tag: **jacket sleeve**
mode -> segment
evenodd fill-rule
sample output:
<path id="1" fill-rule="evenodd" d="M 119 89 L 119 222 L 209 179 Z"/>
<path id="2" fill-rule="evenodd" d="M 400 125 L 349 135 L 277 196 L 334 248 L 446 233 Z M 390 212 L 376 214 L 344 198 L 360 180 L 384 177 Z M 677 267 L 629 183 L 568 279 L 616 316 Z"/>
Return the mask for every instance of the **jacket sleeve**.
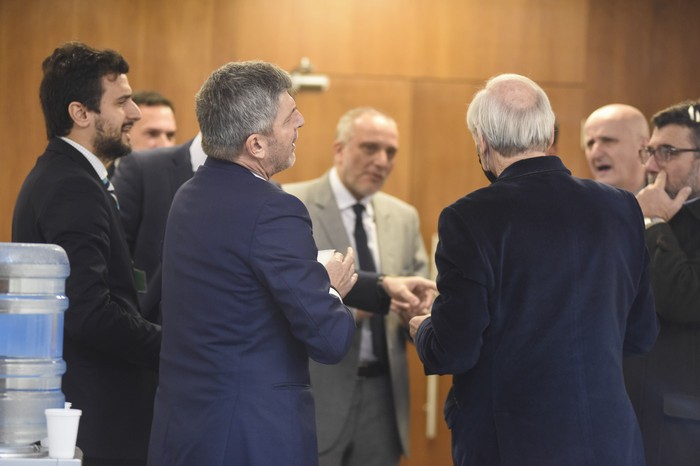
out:
<path id="1" fill-rule="evenodd" d="M 655 342 L 658 335 L 659 327 L 658 319 L 654 310 L 654 300 L 649 277 L 649 257 L 645 246 L 641 252 L 644 256 L 643 260 L 644 266 L 639 282 L 637 294 L 627 317 L 625 337 L 623 347 L 623 352 L 624 356 L 638 355 L 646 354 L 651 349 Z"/>
<path id="2" fill-rule="evenodd" d="M 348 306 L 379 314 L 387 314 L 392 300 L 379 283 L 380 274 L 371 272 L 358 271 L 358 280 L 349 293 L 345 296 L 344 301 Z"/>
<path id="3" fill-rule="evenodd" d="M 121 241 L 121 228 L 114 216 L 109 196 L 98 182 L 86 177 L 75 177 L 65 182 L 48 197 L 38 216 L 38 223 L 43 237 L 48 242 L 57 244 L 64 248 L 69 258 L 71 270 L 66 283 L 66 292 L 70 304 L 65 316 L 64 327 L 67 336 L 96 351 L 107 353 L 112 357 L 152 369 L 158 369 L 160 342 L 160 327 L 145 320 L 140 314 L 135 303 L 121 297 L 130 293 L 136 298 L 131 272 L 130 260 L 123 244 L 119 248 L 116 242 Z M 112 290 L 113 286 L 125 287 L 123 290 Z M 116 280 L 111 274 L 119 274 L 120 280 Z M 121 253 L 125 254 L 124 258 L 115 257 Z"/>
<path id="4" fill-rule="evenodd" d="M 682 324 L 687 323 L 700 323 L 700 310 L 697 305 L 700 301 L 700 257 L 691 257 L 681 246 L 676 235 L 669 224 L 658 224 L 647 229 L 645 233 L 647 247 L 649 251 L 651 263 L 651 282 L 655 297 L 657 314 L 666 321 Z"/>
<path id="5" fill-rule="evenodd" d="M 292 334 L 305 344 L 310 357 L 320 363 L 333 364 L 342 360 L 351 345 L 355 329 L 354 318 L 348 308 L 337 298 L 329 293 L 330 281 L 325 268 L 316 260 L 317 251 L 312 234 L 311 221 L 303 204 L 295 197 L 279 191 L 278 195 L 271 196 L 261 210 L 255 228 L 251 252 L 252 264 L 258 277 L 267 286 L 289 323 Z"/>
<path id="6" fill-rule="evenodd" d="M 488 265 L 478 242 L 460 215 L 452 208 L 448 206 L 441 214 L 438 226 L 440 240 L 436 252 L 436 263 L 438 270 L 437 283 L 439 294 L 433 306 L 431 316 L 422 323 L 416 338 L 416 347 L 427 374 L 457 374 L 467 371 L 475 365 L 479 358 L 484 333 L 490 322 L 488 295 Z"/>

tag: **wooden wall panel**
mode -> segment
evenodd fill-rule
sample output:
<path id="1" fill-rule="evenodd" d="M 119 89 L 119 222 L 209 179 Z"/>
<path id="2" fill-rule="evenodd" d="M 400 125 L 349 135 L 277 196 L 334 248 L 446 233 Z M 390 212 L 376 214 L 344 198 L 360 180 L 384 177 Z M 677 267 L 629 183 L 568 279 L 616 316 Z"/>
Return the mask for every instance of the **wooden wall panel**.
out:
<path id="1" fill-rule="evenodd" d="M 626 103 L 637 107 L 648 117 L 666 107 L 684 100 L 700 98 L 700 34 L 700 28 L 697 23 L 700 16 L 700 0 L 589 0 L 591 17 L 587 27 L 587 41 L 586 96 L 585 117 L 597 107 L 614 102 Z"/>
<path id="2" fill-rule="evenodd" d="M 441 210 L 467 193 L 489 184 L 480 167 L 471 135 L 467 129 L 465 116 L 468 103 L 481 84 L 422 82 L 414 86 L 414 100 L 415 116 L 412 129 L 413 145 L 415 152 L 413 194 L 411 201 L 418 209 L 421 214 L 421 224 L 426 245 L 437 228 L 437 222 Z"/>
<path id="3" fill-rule="evenodd" d="M 56 44 L 70 37 L 77 15 L 72 1 L 56 2 L 49 0 L 36 0 L 29 5 L 21 0 L 2 0 L 0 4 L 0 130 L 4 146 L 0 154 L 0 241 L 9 241 L 12 213 L 16 196 L 22 181 L 46 145 L 46 139 L 43 118 L 38 97 L 38 89 L 41 77 L 41 64 L 44 58 L 51 53 Z"/>
<path id="4" fill-rule="evenodd" d="M 587 2 L 579 0 L 493 0 L 488 2 L 472 0 L 411 1 L 395 0 L 332 0 L 321 4 L 316 0 L 298 0 L 294 7 L 285 11 L 285 21 L 270 20 L 280 15 L 280 3 L 273 0 L 239 0 L 232 12 L 236 18 L 250 18 L 239 23 L 234 32 L 234 42 L 241 57 L 259 57 L 291 67 L 296 65 L 303 54 L 309 57 L 319 70 L 330 74 L 483 79 L 505 70 L 529 75 L 536 79 L 575 82 L 583 81 Z M 262 36 L 280 37 L 279 41 L 256 41 L 249 38 Z"/>

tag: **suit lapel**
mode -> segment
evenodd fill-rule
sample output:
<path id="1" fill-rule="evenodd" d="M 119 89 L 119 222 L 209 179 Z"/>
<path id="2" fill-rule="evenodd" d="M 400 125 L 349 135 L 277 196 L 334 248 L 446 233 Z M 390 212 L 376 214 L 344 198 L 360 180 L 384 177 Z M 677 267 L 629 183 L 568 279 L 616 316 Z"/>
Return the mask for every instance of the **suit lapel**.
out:
<path id="1" fill-rule="evenodd" d="M 173 154 L 172 160 L 173 164 L 171 165 L 169 170 L 170 192 L 171 199 L 182 184 L 191 178 L 193 174 L 189 150 L 192 141 L 187 144 L 183 144 L 179 150 Z"/>
<path id="2" fill-rule="evenodd" d="M 328 174 L 319 181 L 315 190 L 310 193 L 310 207 L 314 209 L 317 222 L 314 226 L 314 235 L 321 248 L 334 248 L 344 254 L 348 246 L 350 246 L 350 241 L 344 228 L 337 202 L 330 186 Z"/>
<path id="3" fill-rule="evenodd" d="M 383 201 L 381 193 L 377 193 L 372 199 L 372 203 L 375 215 L 375 219 L 382 273 L 396 273 L 401 264 L 397 262 L 397 249 L 400 250 L 397 240 L 400 236 L 396 233 L 396 222 L 392 220 L 392 214 L 391 210 Z"/>
<path id="4" fill-rule="evenodd" d="M 47 152 L 54 151 L 66 156 L 71 160 L 80 166 L 93 178 L 101 185 L 103 184 L 94 168 L 83 154 L 70 144 L 59 138 L 55 138 L 50 140 L 47 148 Z"/>

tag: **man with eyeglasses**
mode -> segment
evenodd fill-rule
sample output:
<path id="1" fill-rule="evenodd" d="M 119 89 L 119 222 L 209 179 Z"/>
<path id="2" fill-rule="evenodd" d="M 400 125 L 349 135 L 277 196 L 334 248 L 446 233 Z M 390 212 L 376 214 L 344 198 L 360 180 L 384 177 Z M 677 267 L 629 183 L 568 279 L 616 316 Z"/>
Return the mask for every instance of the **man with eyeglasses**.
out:
<path id="1" fill-rule="evenodd" d="M 651 278 L 660 324 L 660 332 L 654 348 L 643 358 L 627 358 L 625 370 L 627 389 L 638 416 L 644 440 L 648 466 L 697 466 L 700 462 L 700 200 L 700 101 L 687 101 L 662 110 L 651 119 L 655 127 L 647 147 L 639 151 L 651 183 L 637 194 L 646 224 L 646 243 L 650 254 Z"/>

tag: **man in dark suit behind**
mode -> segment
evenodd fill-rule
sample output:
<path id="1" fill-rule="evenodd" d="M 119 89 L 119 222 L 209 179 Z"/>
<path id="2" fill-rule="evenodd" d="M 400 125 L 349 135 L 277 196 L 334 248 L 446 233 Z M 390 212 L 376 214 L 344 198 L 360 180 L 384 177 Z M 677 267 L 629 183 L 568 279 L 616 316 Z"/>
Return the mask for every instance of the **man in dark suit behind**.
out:
<path id="1" fill-rule="evenodd" d="M 161 257 L 162 245 L 168 213 L 174 196 L 181 185 L 192 177 L 193 173 L 205 160 L 206 156 L 201 146 L 201 133 L 193 139 L 181 145 L 134 153 L 122 158 L 112 179 L 120 204 L 120 215 L 124 226 L 127 243 L 133 259 L 135 268 L 145 274 L 146 290 L 138 295 L 142 313 L 150 320 L 156 322 L 160 319 L 159 305 L 161 298 Z"/>
<path id="2" fill-rule="evenodd" d="M 643 446 L 635 414 L 625 389 L 622 370 L 623 354 L 640 354 L 650 350 L 658 331 L 650 283 L 642 215 L 633 194 L 595 182 L 573 177 L 558 157 L 544 155 L 551 141 L 554 118 L 546 93 L 534 82 L 519 75 L 503 75 L 493 78 L 474 97 L 466 116 L 483 169 L 494 183 L 467 195 L 442 211 L 438 225 L 439 243 L 436 253 L 439 295 L 429 317 L 414 317 L 409 324 L 426 373 L 453 374 L 453 384 L 445 406 L 445 418 L 452 432 L 453 459 L 456 465 L 545 466 L 638 466 L 644 464 Z"/>
<path id="3" fill-rule="evenodd" d="M 43 63 L 44 76 L 39 89 L 49 142 L 47 148 L 27 177 L 20 191 L 14 211 L 12 234 L 13 242 L 56 243 L 66 251 L 72 269 L 65 285 L 70 307 L 65 313 L 63 356 L 68 366 L 61 385 L 67 400 L 83 411 L 76 445 L 84 451 L 84 466 L 115 465 L 145 465 L 160 344 L 160 327 L 143 319 L 139 311 L 130 257 L 110 184 L 106 181 L 107 167 L 114 159 L 130 152 L 128 131 L 141 114 L 133 102 L 127 78 L 128 64 L 118 53 L 109 50 L 98 51 L 79 43 L 69 43 L 57 49 Z"/>
<path id="4" fill-rule="evenodd" d="M 340 362 L 351 344 L 355 329 L 353 316 L 340 299 L 357 281 L 351 248 L 346 256 L 336 252 L 325 268 L 318 260 L 308 212 L 299 200 L 268 181 L 271 176 L 293 165 L 296 137 L 304 121 L 291 95 L 291 79 L 286 72 L 264 61 L 225 64 L 208 78 L 196 96 L 196 109 L 207 160 L 176 194 L 168 218 L 163 253 L 163 347 L 149 454 L 150 466 L 230 465 L 265 466 L 272 465 L 313 466 L 317 462 L 313 398 L 309 381 L 308 358 L 329 364 Z"/>
<path id="5" fill-rule="evenodd" d="M 700 463 L 700 100 L 679 103 L 659 112 L 651 118 L 655 128 L 647 147 L 640 151 L 645 168 L 654 182 L 638 192 L 637 196 L 646 224 L 645 238 L 650 254 L 651 279 L 661 330 L 656 343 L 646 357 L 626 359 L 626 381 L 629 393 L 638 415 L 645 445 L 648 466 L 694 466 Z"/>

